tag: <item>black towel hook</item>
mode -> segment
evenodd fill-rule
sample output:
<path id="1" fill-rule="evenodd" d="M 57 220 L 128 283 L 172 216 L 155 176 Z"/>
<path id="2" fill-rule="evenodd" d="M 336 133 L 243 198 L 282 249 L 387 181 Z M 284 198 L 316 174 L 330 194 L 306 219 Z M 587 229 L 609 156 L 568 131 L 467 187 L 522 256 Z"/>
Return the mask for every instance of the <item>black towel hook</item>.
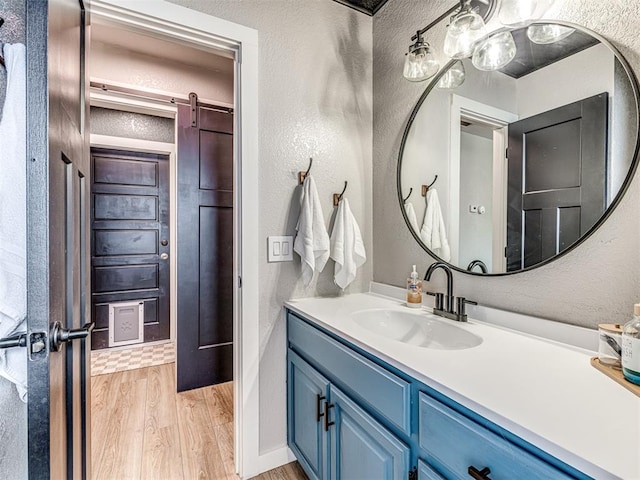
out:
<path id="1" fill-rule="evenodd" d="M 425 197 L 426 197 L 428 191 L 436 182 L 438 178 L 438 175 L 435 175 L 434 180 L 428 185 L 422 185 L 422 196 Z"/>
<path id="2" fill-rule="evenodd" d="M 333 205 L 337 207 L 344 194 L 347 188 L 348 183 L 349 182 L 345 181 L 344 187 L 342 192 L 340 194 L 334 193 L 333 196 Z"/>
<path id="3" fill-rule="evenodd" d="M 5 63 L 4 58 L 2 54 L 2 50 L 0 48 L 0 66 L 4 67 L 6 66 Z M 0 29 L 5 22 L 4 18 L 0 17 Z"/>
<path id="4" fill-rule="evenodd" d="M 411 195 L 412 194 L 413 188 L 411 187 L 409 192 L 407 196 L 403 199 L 403 204 L 407 202 Z"/>
<path id="5" fill-rule="evenodd" d="M 303 184 L 304 180 L 309 173 L 311 169 L 313 161 L 314 160 L 310 157 L 309 165 L 307 170 L 305 171 L 307 172 L 299 172 L 299 184 Z"/>

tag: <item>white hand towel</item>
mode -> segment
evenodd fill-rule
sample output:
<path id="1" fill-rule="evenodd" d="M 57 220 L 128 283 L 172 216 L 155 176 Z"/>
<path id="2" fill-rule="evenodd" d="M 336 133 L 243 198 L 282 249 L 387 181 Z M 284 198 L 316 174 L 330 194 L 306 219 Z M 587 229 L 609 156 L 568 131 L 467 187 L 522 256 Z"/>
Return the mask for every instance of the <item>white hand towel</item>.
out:
<path id="1" fill-rule="evenodd" d="M 417 218 L 414 207 L 413 207 L 412 203 L 406 203 L 405 206 L 406 215 L 407 215 L 409 222 L 411 226 L 416 233 L 420 233 L 420 229 L 418 225 Z"/>
<path id="2" fill-rule="evenodd" d="M 366 253 L 359 227 L 350 209 L 347 198 L 343 198 L 339 203 L 335 221 L 331 237 L 331 258 L 335 261 L 334 280 L 337 285 L 344 290 L 356 277 L 357 269 L 365 263 L 366 259 Z"/>
<path id="3" fill-rule="evenodd" d="M 296 228 L 297 234 L 294 243 L 294 250 L 301 258 L 301 269 L 304 286 L 309 286 L 316 270 L 321 273 L 329 257 L 330 243 L 319 198 L 314 180 L 308 174 L 303 182 L 300 214 Z"/>
<path id="4" fill-rule="evenodd" d="M 427 206 L 422 227 L 420 233 L 420 237 L 428 248 L 445 261 L 449 261 L 451 255 L 446 233 L 446 229 L 436 189 L 432 188 L 427 192 Z"/>
<path id="5" fill-rule="evenodd" d="M 7 74 L 6 98 L 0 123 L 0 338 L 7 337 L 26 329 L 26 182 L 26 68 L 25 46 L 20 44 L 5 44 L 3 50 Z M 18 347 L 10 349 L 0 349 L 0 374 L 16 384 L 21 398 L 26 402 L 27 366 L 27 349 Z"/>

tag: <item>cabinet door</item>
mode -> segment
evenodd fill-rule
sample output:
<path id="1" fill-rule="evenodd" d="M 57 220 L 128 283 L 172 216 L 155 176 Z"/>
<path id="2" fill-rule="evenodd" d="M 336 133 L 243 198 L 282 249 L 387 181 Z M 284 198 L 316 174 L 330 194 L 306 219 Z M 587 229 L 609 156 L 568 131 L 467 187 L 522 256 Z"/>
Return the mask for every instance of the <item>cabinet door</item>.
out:
<path id="1" fill-rule="evenodd" d="M 444 477 L 441 476 L 426 463 L 419 459 L 418 464 L 418 480 L 444 480 Z"/>
<path id="2" fill-rule="evenodd" d="M 382 479 L 387 480 L 407 478 L 409 470 L 409 448 L 338 389 L 331 384 L 327 414 L 333 423 L 330 427 L 331 441 L 331 461 L 332 479 L 339 480 L 373 480 Z"/>
<path id="3" fill-rule="evenodd" d="M 312 367 L 289 349 L 288 354 L 288 443 L 307 475 L 313 480 L 323 480 L 328 478 L 328 466 L 327 437 L 323 420 L 329 382 Z"/>

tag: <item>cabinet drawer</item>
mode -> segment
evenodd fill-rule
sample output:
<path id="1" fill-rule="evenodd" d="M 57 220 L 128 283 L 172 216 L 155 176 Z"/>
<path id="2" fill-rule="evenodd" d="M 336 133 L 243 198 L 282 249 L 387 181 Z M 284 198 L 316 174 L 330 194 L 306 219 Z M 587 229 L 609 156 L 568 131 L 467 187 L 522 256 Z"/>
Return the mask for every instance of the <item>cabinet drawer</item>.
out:
<path id="1" fill-rule="evenodd" d="M 299 354 L 309 361 L 333 382 L 349 395 L 381 415 L 407 435 L 410 435 L 410 383 L 402 379 L 338 342 L 311 325 L 288 312 L 288 337 L 290 345 Z"/>
<path id="2" fill-rule="evenodd" d="M 472 466 L 479 470 L 488 467 L 491 471 L 489 477 L 496 480 L 505 479 L 524 478 L 552 480 L 572 478 L 547 463 L 481 426 L 429 396 L 421 392 L 419 396 L 419 444 L 429 462 L 435 466 L 448 478 L 471 478 L 467 470 Z"/>

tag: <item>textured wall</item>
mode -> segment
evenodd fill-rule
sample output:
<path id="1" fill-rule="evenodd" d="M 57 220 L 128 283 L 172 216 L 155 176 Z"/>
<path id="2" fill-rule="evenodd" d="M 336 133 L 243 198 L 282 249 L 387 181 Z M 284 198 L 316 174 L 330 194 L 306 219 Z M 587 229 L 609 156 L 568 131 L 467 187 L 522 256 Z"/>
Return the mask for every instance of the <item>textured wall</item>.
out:
<path id="1" fill-rule="evenodd" d="M 0 376 L 0 477 L 19 479 L 27 477 L 27 406 L 19 400 L 15 386 Z M 0 17 L 4 18 L 6 23 L 0 28 L 0 43 L 24 43 L 25 39 L 24 16 L 24 0 L 0 0 Z M 5 101 L 6 81 L 6 71 L 0 67 L 0 115 Z M 0 148 L 0 154 L 4 154 Z"/>
<path id="2" fill-rule="evenodd" d="M 201 99 L 233 105 L 233 76 L 213 70 L 163 59 L 160 55 L 156 57 L 99 42 L 93 41 L 91 45 L 91 51 L 89 63 L 90 77 L 115 82 L 173 93 L 187 97 L 190 91 L 197 92 Z"/>
<path id="3" fill-rule="evenodd" d="M 91 107 L 90 111 L 91 121 L 91 133 L 96 134 L 169 143 L 175 143 L 175 123 L 174 119 L 167 118 L 97 107 Z"/>
<path id="4" fill-rule="evenodd" d="M 482 278 L 454 273 L 455 293 L 478 301 L 482 304 L 579 325 L 593 327 L 602 322 L 623 321 L 630 316 L 633 304 L 640 300 L 640 268 L 638 215 L 640 211 L 640 185 L 635 179 L 624 199 L 603 226 L 579 247 L 551 264 L 528 272 L 504 277 Z M 426 85 L 408 83 L 401 77 L 403 56 L 409 44 L 411 34 L 434 19 L 454 2 L 445 0 L 433 0 L 428 3 L 411 0 L 391 0 L 375 15 L 373 23 L 374 53 L 374 141 L 373 145 L 374 237 L 374 280 L 398 286 L 403 286 L 411 264 L 417 263 L 423 273 L 432 260 L 414 241 L 404 223 L 396 197 L 395 179 L 396 163 L 402 134 L 411 110 Z M 547 16 L 581 24 L 603 35 L 619 48 L 637 73 L 640 66 L 640 38 L 636 33 L 640 23 L 640 14 L 635 4 L 618 0 L 558 0 Z M 441 52 L 445 25 L 439 25 L 427 35 L 427 39 Z M 444 285 L 439 274 L 435 280 L 440 288 Z"/>
<path id="5" fill-rule="evenodd" d="M 310 155 L 314 158 L 313 170 L 327 225 L 333 216 L 332 193 L 341 191 L 344 180 L 350 181 L 346 195 L 361 228 L 369 258 L 347 292 L 365 291 L 372 276 L 372 202 L 371 191 L 372 61 L 371 18 L 330 0 L 172 0 L 178 4 L 256 29 L 259 33 L 259 112 L 260 184 L 259 199 L 261 257 L 259 271 L 261 288 L 259 292 L 260 324 L 260 448 L 262 453 L 286 445 L 285 348 L 285 326 L 282 311 L 283 302 L 289 298 L 319 295 L 335 295 L 340 293 L 333 283 L 333 261 L 329 262 L 317 281 L 306 290 L 299 279 L 299 258 L 291 263 L 267 264 L 266 236 L 271 235 L 294 234 L 298 211 L 299 192 L 295 172 L 306 169 Z"/>

